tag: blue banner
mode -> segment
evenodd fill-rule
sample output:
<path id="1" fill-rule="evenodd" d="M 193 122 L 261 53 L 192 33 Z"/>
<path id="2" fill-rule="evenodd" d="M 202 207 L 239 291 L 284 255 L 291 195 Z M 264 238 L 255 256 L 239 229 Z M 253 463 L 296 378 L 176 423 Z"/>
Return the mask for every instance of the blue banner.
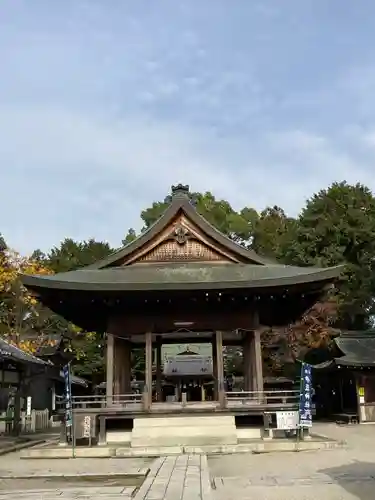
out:
<path id="1" fill-rule="evenodd" d="M 65 383 L 65 421 L 66 427 L 72 427 L 72 405 L 71 384 L 70 369 L 70 365 L 68 364 L 63 367 L 63 375 Z"/>
<path id="2" fill-rule="evenodd" d="M 299 412 L 299 423 L 300 427 L 312 427 L 312 369 L 311 365 L 302 362 L 301 373 L 300 395 Z"/>

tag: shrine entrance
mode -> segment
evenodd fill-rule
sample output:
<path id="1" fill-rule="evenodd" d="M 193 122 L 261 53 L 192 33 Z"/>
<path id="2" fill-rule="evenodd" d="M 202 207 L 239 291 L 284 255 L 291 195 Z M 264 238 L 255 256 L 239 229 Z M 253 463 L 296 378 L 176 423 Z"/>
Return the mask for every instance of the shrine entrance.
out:
<path id="1" fill-rule="evenodd" d="M 171 404 L 204 405 L 226 410 L 234 407 L 243 399 L 226 392 L 223 352 L 227 346 L 240 346 L 243 354 L 244 392 L 248 394 L 248 399 L 259 407 L 268 398 L 264 395 L 261 344 L 262 326 L 283 326 L 295 321 L 324 295 L 326 289 L 340 276 L 343 267 L 319 268 L 287 266 L 264 257 L 236 243 L 216 229 L 200 215 L 191 201 L 189 186 L 178 185 L 172 187 L 170 206 L 153 226 L 128 245 L 92 265 L 76 270 L 51 276 L 21 275 L 22 282 L 48 308 L 85 330 L 101 332 L 106 336 L 107 349 L 106 392 L 100 411 L 110 415 L 116 412 L 152 412 L 156 405 L 164 405 L 163 383 L 174 384 L 176 401 Z M 182 371 L 176 365 L 166 372 L 160 346 L 179 342 L 205 343 L 211 346 L 211 360 L 191 360 Z M 144 381 L 142 395 L 132 392 L 132 352 L 136 350 L 144 350 Z"/>

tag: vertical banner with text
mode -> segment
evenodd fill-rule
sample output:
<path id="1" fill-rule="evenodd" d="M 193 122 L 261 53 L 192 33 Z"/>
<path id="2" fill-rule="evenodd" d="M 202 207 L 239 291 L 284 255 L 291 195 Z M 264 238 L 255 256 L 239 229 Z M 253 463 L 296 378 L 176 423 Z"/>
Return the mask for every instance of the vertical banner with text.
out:
<path id="1" fill-rule="evenodd" d="M 300 396 L 299 411 L 299 423 L 300 427 L 312 427 L 312 366 L 306 363 L 302 363 L 301 372 Z"/>
<path id="2" fill-rule="evenodd" d="M 65 385 L 65 424 L 68 432 L 69 429 L 69 436 L 71 439 L 72 435 L 71 429 L 73 423 L 72 412 L 72 403 L 71 386 L 70 365 L 68 364 L 63 367 L 63 373 Z"/>

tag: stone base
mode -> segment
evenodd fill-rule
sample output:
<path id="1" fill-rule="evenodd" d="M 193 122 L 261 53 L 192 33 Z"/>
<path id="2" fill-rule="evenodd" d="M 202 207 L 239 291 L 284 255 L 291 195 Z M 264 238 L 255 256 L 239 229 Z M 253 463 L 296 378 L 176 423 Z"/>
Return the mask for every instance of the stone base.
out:
<path id="1" fill-rule="evenodd" d="M 121 443 L 124 444 L 129 443 L 131 442 L 132 432 L 130 431 L 107 431 L 106 436 L 106 441 L 108 445 Z"/>
<path id="2" fill-rule="evenodd" d="M 290 439 L 273 439 L 269 441 L 265 441 L 261 439 L 255 439 L 246 443 L 231 445 L 176 446 L 172 447 L 168 446 L 135 448 L 115 446 L 110 446 L 79 447 L 75 449 L 75 457 L 80 458 L 102 458 L 106 457 L 119 458 L 144 457 L 144 458 L 174 455 L 189 454 L 206 455 L 248 453 L 260 453 L 289 452 L 293 451 L 298 452 L 316 450 L 341 448 L 345 446 L 345 442 L 330 440 L 324 437 L 312 436 L 312 440 L 296 442 Z M 39 458 L 43 459 L 47 458 L 51 459 L 58 458 L 72 458 L 72 448 L 50 447 L 30 448 L 21 452 L 21 458 Z"/>
<path id="3" fill-rule="evenodd" d="M 192 416 L 188 417 L 182 416 L 169 417 L 139 418 L 134 419 L 134 425 L 131 437 L 131 447 L 136 448 L 192 446 L 219 445 L 233 445 L 237 444 L 237 432 L 234 416 L 223 415 L 217 415 L 213 416 Z"/>

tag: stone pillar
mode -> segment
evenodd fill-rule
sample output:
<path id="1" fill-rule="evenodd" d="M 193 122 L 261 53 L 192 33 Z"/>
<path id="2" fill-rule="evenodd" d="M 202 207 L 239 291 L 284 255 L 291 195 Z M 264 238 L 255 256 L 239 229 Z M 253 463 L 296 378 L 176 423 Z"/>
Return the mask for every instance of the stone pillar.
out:
<path id="1" fill-rule="evenodd" d="M 244 388 L 244 392 L 250 392 L 254 390 L 253 381 L 253 370 L 252 347 L 252 336 L 253 338 L 252 332 L 245 332 L 242 345 L 243 347 L 243 366 Z"/>
<path id="2" fill-rule="evenodd" d="M 217 354 L 216 337 L 214 333 L 212 340 L 212 353 L 213 373 L 213 379 L 214 383 L 213 392 L 213 399 L 217 401 L 218 399 L 218 390 L 217 369 Z"/>
<path id="3" fill-rule="evenodd" d="M 217 331 L 215 335 L 216 353 L 216 363 L 217 367 L 216 378 L 217 382 L 218 398 L 221 408 L 225 408 L 225 398 L 224 375 L 223 350 L 222 331 Z"/>
<path id="4" fill-rule="evenodd" d="M 114 336 L 111 334 L 107 334 L 106 365 L 106 404 L 110 406 L 113 402 L 113 393 L 114 371 Z"/>
<path id="5" fill-rule="evenodd" d="M 117 337 L 114 342 L 114 380 L 113 399 L 119 403 L 124 402 L 124 397 L 116 398 L 116 396 L 120 396 L 129 395 L 131 392 L 131 344 L 128 340 Z"/>
<path id="6" fill-rule="evenodd" d="M 259 392 L 263 391 L 264 386 L 263 381 L 263 371 L 262 358 L 261 345 L 260 332 L 261 331 L 257 330 L 253 332 L 252 345 L 252 354 L 253 376 L 253 386 L 254 390 Z"/>
<path id="7" fill-rule="evenodd" d="M 145 376 L 144 399 L 144 407 L 147 411 L 151 409 L 152 401 L 152 353 L 153 355 L 152 348 L 152 333 L 148 331 L 145 335 L 146 339 L 145 344 Z"/>
<path id="8" fill-rule="evenodd" d="M 205 392 L 204 383 L 202 383 L 201 386 L 201 401 L 204 402 L 205 400 Z"/>
<path id="9" fill-rule="evenodd" d="M 160 402 L 162 401 L 162 343 L 160 339 L 157 340 L 156 349 L 156 393 L 157 401 Z"/>

